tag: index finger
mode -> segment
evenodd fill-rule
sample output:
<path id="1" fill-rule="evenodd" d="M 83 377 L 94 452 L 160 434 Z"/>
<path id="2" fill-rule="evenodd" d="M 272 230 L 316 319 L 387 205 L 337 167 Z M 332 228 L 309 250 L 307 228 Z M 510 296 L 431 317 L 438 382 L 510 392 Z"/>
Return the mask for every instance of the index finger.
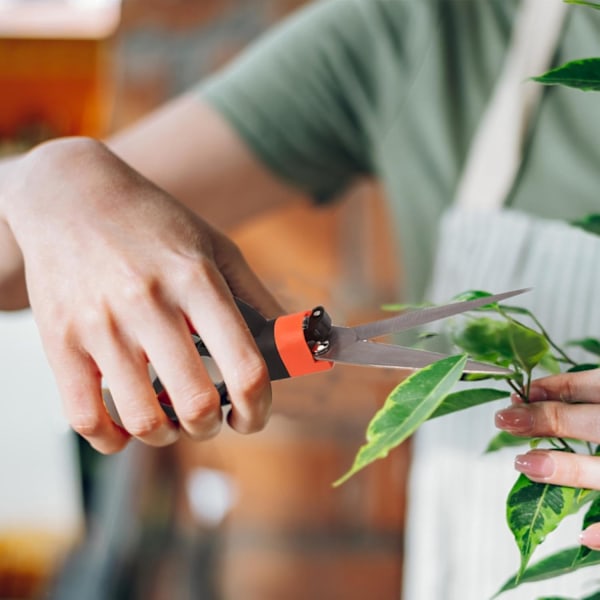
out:
<path id="1" fill-rule="evenodd" d="M 592 370 L 554 375 L 535 380 L 531 384 L 529 399 L 532 402 L 549 400 L 567 402 L 573 402 L 600 403 L 600 369 L 592 369 Z"/>

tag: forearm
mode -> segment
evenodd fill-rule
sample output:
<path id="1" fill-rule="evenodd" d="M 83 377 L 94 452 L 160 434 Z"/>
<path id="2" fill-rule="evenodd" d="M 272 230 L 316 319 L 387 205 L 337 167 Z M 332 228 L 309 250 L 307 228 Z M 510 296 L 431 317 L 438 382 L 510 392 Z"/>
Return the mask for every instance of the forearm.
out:
<path id="1" fill-rule="evenodd" d="M 109 139 L 106 144 L 128 164 L 211 223 L 223 228 L 228 228 L 269 209 L 300 199 L 299 192 L 279 180 L 257 161 L 229 125 L 218 113 L 195 94 L 191 93 L 179 98 Z"/>
<path id="2" fill-rule="evenodd" d="M 23 257 L 8 223 L 8 213 L 10 198 L 11 176 L 14 165 L 17 159 L 2 159 L 0 163 L 0 310 L 14 310 L 28 307 L 28 300 L 25 281 Z"/>

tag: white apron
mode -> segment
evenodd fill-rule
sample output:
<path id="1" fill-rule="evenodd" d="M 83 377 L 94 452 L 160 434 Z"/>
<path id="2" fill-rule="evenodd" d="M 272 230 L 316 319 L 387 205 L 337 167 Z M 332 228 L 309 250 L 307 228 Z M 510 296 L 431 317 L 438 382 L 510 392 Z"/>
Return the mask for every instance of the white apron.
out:
<path id="1" fill-rule="evenodd" d="M 509 403 L 507 399 L 437 419 L 425 424 L 416 434 L 409 490 L 408 529 L 405 558 L 405 600 L 487 600 L 519 567 L 519 552 L 505 521 L 505 499 L 518 474 L 513 467 L 514 456 L 522 450 L 514 448 L 491 454 L 482 454 L 488 442 L 497 432 L 492 421 L 495 411 Z M 509 210 L 499 214 L 466 212 L 458 210 L 445 215 L 441 230 L 441 244 L 445 249 L 437 262 L 435 283 L 430 290 L 432 300 L 441 302 L 466 289 L 503 290 L 531 286 L 534 290 L 515 299 L 514 303 L 530 308 L 547 328 L 557 343 L 588 336 L 600 337 L 600 238 L 574 229 L 563 223 L 536 219 Z M 546 595 L 561 595 L 578 598 L 591 589 L 584 584 L 600 577 L 596 567 L 566 577 L 527 585 L 501 596 L 501 600 L 531 600 Z M 534 559 L 563 548 L 578 544 L 581 515 L 570 518 L 539 547 Z"/>
<path id="2" fill-rule="evenodd" d="M 513 303 L 530 308 L 559 344 L 569 339 L 600 335 L 600 238 L 556 221 L 545 220 L 501 208 L 520 164 L 520 154 L 528 120 L 541 87 L 522 86 L 527 76 L 542 72 L 553 50 L 565 6 L 545 0 L 527 0 L 517 23 L 503 73 L 476 136 L 459 191 L 456 205 L 441 221 L 437 256 L 428 299 L 440 303 L 465 290 L 480 289 L 494 292 L 531 286 L 534 290 L 515 299 Z M 503 400 L 431 421 L 420 428 L 414 438 L 414 451 L 409 488 L 403 600 L 488 600 L 519 567 L 520 554 L 505 521 L 505 500 L 518 475 L 513 466 L 514 456 L 522 450 L 513 448 L 490 454 L 482 454 L 488 442 L 498 431 L 494 426 L 494 413 L 509 402 Z M 546 595 L 578 598 L 598 588 L 599 570 L 593 567 L 563 577 L 525 585 L 501 596 L 499 600 L 532 600 Z M 537 550 L 532 561 L 567 547 L 577 545 L 582 515 L 569 517 Z M 533 41 L 539 53 L 534 59 L 523 44 L 532 17 L 539 22 L 544 10 L 549 11 L 545 39 Z"/>

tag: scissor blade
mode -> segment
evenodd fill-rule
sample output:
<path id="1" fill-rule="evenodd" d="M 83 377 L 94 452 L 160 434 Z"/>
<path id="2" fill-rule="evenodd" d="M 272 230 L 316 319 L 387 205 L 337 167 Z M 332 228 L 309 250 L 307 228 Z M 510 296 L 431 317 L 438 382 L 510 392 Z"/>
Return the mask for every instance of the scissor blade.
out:
<path id="1" fill-rule="evenodd" d="M 334 345 L 328 352 L 315 358 L 330 361 L 358 365 L 413 369 L 419 369 L 449 356 L 448 355 L 429 351 L 408 348 L 401 346 L 359 340 L 347 345 Z M 511 371 L 494 365 L 468 360 L 464 369 L 465 373 L 489 374 L 494 375 L 509 374 Z"/>
<path id="2" fill-rule="evenodd" d="M 468 301 L 450 303 L 445 305 L 411 311 L 389 318 L 357 326 L 351 328 L 359 340 L 365 340 L 392 333 L 396 333 L 471 310 L 521 294 L 530 290 L 526 288 L 483 297 Z"/>

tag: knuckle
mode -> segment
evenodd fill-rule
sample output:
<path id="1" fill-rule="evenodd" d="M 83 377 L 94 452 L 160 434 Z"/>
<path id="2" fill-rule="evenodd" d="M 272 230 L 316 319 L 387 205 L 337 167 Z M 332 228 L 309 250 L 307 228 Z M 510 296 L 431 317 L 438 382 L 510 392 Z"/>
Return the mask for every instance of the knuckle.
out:
<path id="1" fill-rule="evenodd" d="M 242 396 L 251 401 L 263 394 L 270 381 L 269 374 L 265 361 L 261 357 L 256 355 L 252 355 L 245 358 L 239 365 L 235 371 L 230 386 L 230 391 Z"/>
<path id="2" fill-rule="evenodd" d="M 160 298 L 160 283 L 156 278 L 147 276 L 128 265 L 122 265 L 122 271 L 124 276 L 125 282 L 122 288 L 122 294 L 124 299 L 129 305 L 138 306 L 143 306 Z"/>
<path id="3" fill-rule="evenodd" d="M 80 346 L 79 341 L 79 336 L 72 324 L 61 327 L 60 325 L 54 326 L 49 329 L 44 329 L 42 334 L 48 353 L 48 358 L 51 364 L 55 364 L 65 359 L 66 356 L 78 350 Z"/>
<path id="4" fill-rule="evenodd" d="M 194 257 L 184 256 L 180 257 L 176 268 L 178 285 L 182 289 L 188 290 L 198 286 L 199 282 L 210 287 L 217 285 L 220 276 L 211 258 L 202 254 Z"/>
<path id="5" fill-rule="evenodd" d="M 103 420 L 99 414 L 95 413 L 79 413 L 70 417 L 70 422 L 71 426 L 75 432 L 85 438 L 95 438 L 102 434 L 104 430 L 104 425 Z"/>
<path id="6" fill-rule="evenodd" d="M 93 335 L 101 333 L 113 332 L 116 329 L 112 318 L 104 305 L 100 304 L 89 304 L 83 307 L 79 313 L 80 325 L 86 333 Z"/>
<path id="7" fill-rule="evenodd" d="M 218 392 L 212 385 L 206 389 L 197 390 L 183 394 L 177 394 L 181 397 L 186 399 L 177 407 L 177 413 L 180 420 L 192 424 L 196 425 L 207 422 L 214 421 L 216 412 L 220 404 Z"/>
<path id="8" fill-rule="evenodd" d="M 141 438 L 148 437 L 159 430 L 160 430 L 163 424 L 163 419 L 160 414 L 156 413 L 150 414 L 137 414 L 123 420 L 126 430 L 135 437 Z"/>
<path id="9" fill-rule="evenodd" d="M 543 410 L 544 420 L 544 427 L 542 433 L 557 436 L 562 436 L 563 434 L 562 428 L 563 418 L 563 413 L 561 404 L 556 402 L 543 403 L 543 406 L 540 405 Z"/>
<path id="10" fill-rule="evenodd" d="M 564 380 L 564 388 L 561 393 L 560 396 L 561 401 L 567 402 L 571 402 L 576 401 L 578 392 L 577 386 L 571 377 L 566 377 Z"/>

